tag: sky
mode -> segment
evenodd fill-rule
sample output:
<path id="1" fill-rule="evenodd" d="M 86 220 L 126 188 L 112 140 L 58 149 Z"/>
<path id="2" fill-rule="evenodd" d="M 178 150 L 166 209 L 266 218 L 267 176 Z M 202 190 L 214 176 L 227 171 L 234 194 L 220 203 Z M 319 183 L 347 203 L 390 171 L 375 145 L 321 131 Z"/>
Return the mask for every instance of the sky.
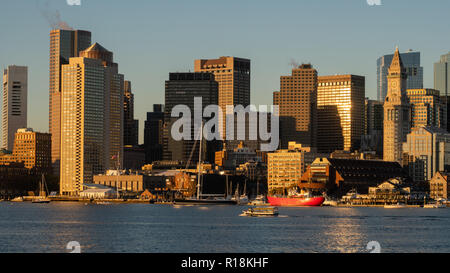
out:
<path id="1" fill-rule="evenodd" d="M 164 102 L 164 83 L 170 72 L 194 71 L 194 59 L 233 56 L 251 59 L 251 103 L 257 105 L 272 105 L 272 92 L 279 90 L 280 75 L 290 75 L 293 63 L 311 63 L 318 71 L 319 75 L 350 74 L 366 76 L 366 97 L 376 99 L 376 58 L 386 54 L 392 54 L 398 45 L 401 52 L 411 49 L 421 52 L 422 62 L 424 69 L 424 87 L 433 88 L 433 63 L 439 60 L 440 56 L 450 51 L 450 22 L 449 18 L 450 0 L 381 0 L 381 5 L 370 5 L 365 0 L 81 0 L 81 5 L 68 5 L 66 0 L 0 0 L 0 66 L 3 70 L 9 65 L 27 65 L 29 70 L 28 101 L 28 126 L 42 132 L 48 132 L 49 31 L 58 18 L 73 28 L 92 31 L 92 42 L 98 42 L 113 53 L 121 74 L 131 81 L 135 99 L 135 117 L 140 121 L 140 143 L 143 143 L 143 130 L 147 112 L 152 111 L 152 104 Z"/>

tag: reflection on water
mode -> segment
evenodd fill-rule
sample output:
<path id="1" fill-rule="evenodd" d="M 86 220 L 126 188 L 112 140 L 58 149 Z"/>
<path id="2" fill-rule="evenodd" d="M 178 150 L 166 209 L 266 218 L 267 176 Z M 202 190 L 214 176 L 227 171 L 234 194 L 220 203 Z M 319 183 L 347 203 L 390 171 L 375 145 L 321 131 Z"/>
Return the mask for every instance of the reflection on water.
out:
<path id="1" fill-rule="evenodd" d="M 448 232 L 450 224 L 450 209 L 425 210 L 420 208 L 393 210 L 385 210 L 381 208 L 279 208 L 280 217 L 263 218 L 239 217 L 244 207 L 234 206 L 180 206 L 137 204 L 86 205 L 82 203 L 62 203 L 38 204 L 1 202 L 0 207 L 0 252 L 66 252 L 67 242 L 76 241 L 80 243 L 82 252 L 287 252 L 295 253 L 304 252 L 367 252 L 366 248 L 368 241 L 376 241 L 380 243 L 382 252 L 450 252 L 450 236 Z"/>
<path id="2" fill-rule="evenodd" d="M 361 225 L 361 220 L 365 218 L 361 218 L 361 211 L 356 208 L 343 208 L 336 211 L 336 217 L 327 217 L 324 221 L 324 228 L 323 235 L 327 238 L 322 241 L 327 244 L 323 247 L 327 249 L 327 252 L 356 253 L 364 251 L 364 243 L 369 242 L 364 234 L 363 225 Z"/>

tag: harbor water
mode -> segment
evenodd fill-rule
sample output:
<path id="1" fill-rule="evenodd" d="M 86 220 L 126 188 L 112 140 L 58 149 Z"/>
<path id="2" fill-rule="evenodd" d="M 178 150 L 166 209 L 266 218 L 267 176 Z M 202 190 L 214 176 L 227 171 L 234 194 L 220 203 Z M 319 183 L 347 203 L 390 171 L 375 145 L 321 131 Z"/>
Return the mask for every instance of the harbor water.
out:
<path id="1" fill-rule="evenodd" d="M 80 202 L 53 202 L 49 204 L 43 204 L 0 202 L 0 252 L 53 252 L 60 253 L 69 252 L 66 247 L 68 243 L 74 241 L 79 243 L 82 252 L 123 252 L 168 253 L 175 252 L 218 253 L 255 252 L 270 253 L 353 252 L 367 253 L 368 242 L 376 241 L 382 253 L 401 252 L 450 252 L 450 209 L 404 208 L 400 209 L 316 207 L 312 208 L 279 208 L 279 217 L 238 217 L 246 207 L 236 206 L 183 206 L 136 204 L 87 204 Z"/>

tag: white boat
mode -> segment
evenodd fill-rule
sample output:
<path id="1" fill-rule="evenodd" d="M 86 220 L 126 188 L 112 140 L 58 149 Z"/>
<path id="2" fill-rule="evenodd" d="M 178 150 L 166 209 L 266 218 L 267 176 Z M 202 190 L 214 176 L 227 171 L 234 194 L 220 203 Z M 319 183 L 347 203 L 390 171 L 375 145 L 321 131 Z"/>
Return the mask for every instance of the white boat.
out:
<path id="1" fill-rule="evenodd" d="M 11 202 L 23 202 L 24 201 L 23 197 L 17 197 L 13 199 L 12 198 Z"/>
<path id="2" fill-rule="evenodd" d="M 259 217 L 269 217 L 278 216 L 278 211 L 277 207 L 253 207 L 255 208 L 250 208 L 246 210 L 244 210 L 242 214 L 240 216 Z"/>
<path id="3" fill-rule="evenodd" d="M 407 208 L 407 205 L 402 203 L 396 203 L 398 204 L 384 205 L 384 208 L 391 209 L 406 208 Z"/>
<path id="4" fill-rule="evenodd" d="M 424 204 L 423 208 L 447 208 L 447 204 L 446 204 L 441 201 L 438 201 L 434 203 Z"/>
<path id="5" fill-rule="evenodd" d="M 250 203 L 249 204 L 253 206 L 269 205 L 269 204 L 265 202 L 265 196 L 263 195 L 258 195 L 254 200 L 250 201 Z"/>

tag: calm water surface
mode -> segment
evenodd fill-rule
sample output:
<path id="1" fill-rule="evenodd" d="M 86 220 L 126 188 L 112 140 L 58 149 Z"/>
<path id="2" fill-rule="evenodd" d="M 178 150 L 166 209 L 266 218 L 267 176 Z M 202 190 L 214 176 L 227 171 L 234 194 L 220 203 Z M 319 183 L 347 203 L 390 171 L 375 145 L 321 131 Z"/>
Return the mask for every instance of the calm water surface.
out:
<path id="1" fill-rule="evenodd" d="M 332 208 L 328 207 L 308 208 L 280 208 L 280 217 L 272 218 L 251 218 L 238 216 L 245 207 L 233 206 L 203 207 L 175 207 L 167 205 L 132 204 L 93 205 L 89 204 L 56 202 L 44 204 L 0 202 L 0 252 L 67 252 L 66 246 L 69 241 L 79 241 L 82 252 L 207 252 L 281 252 L 292 253 L 315 252 L 367 252 L 366 248 L 368 241 L 379 241 L 382 252 L 450 252 L 450 209 L 429 209 L 417 208 L 395 209 L 371 208 Z"/>

